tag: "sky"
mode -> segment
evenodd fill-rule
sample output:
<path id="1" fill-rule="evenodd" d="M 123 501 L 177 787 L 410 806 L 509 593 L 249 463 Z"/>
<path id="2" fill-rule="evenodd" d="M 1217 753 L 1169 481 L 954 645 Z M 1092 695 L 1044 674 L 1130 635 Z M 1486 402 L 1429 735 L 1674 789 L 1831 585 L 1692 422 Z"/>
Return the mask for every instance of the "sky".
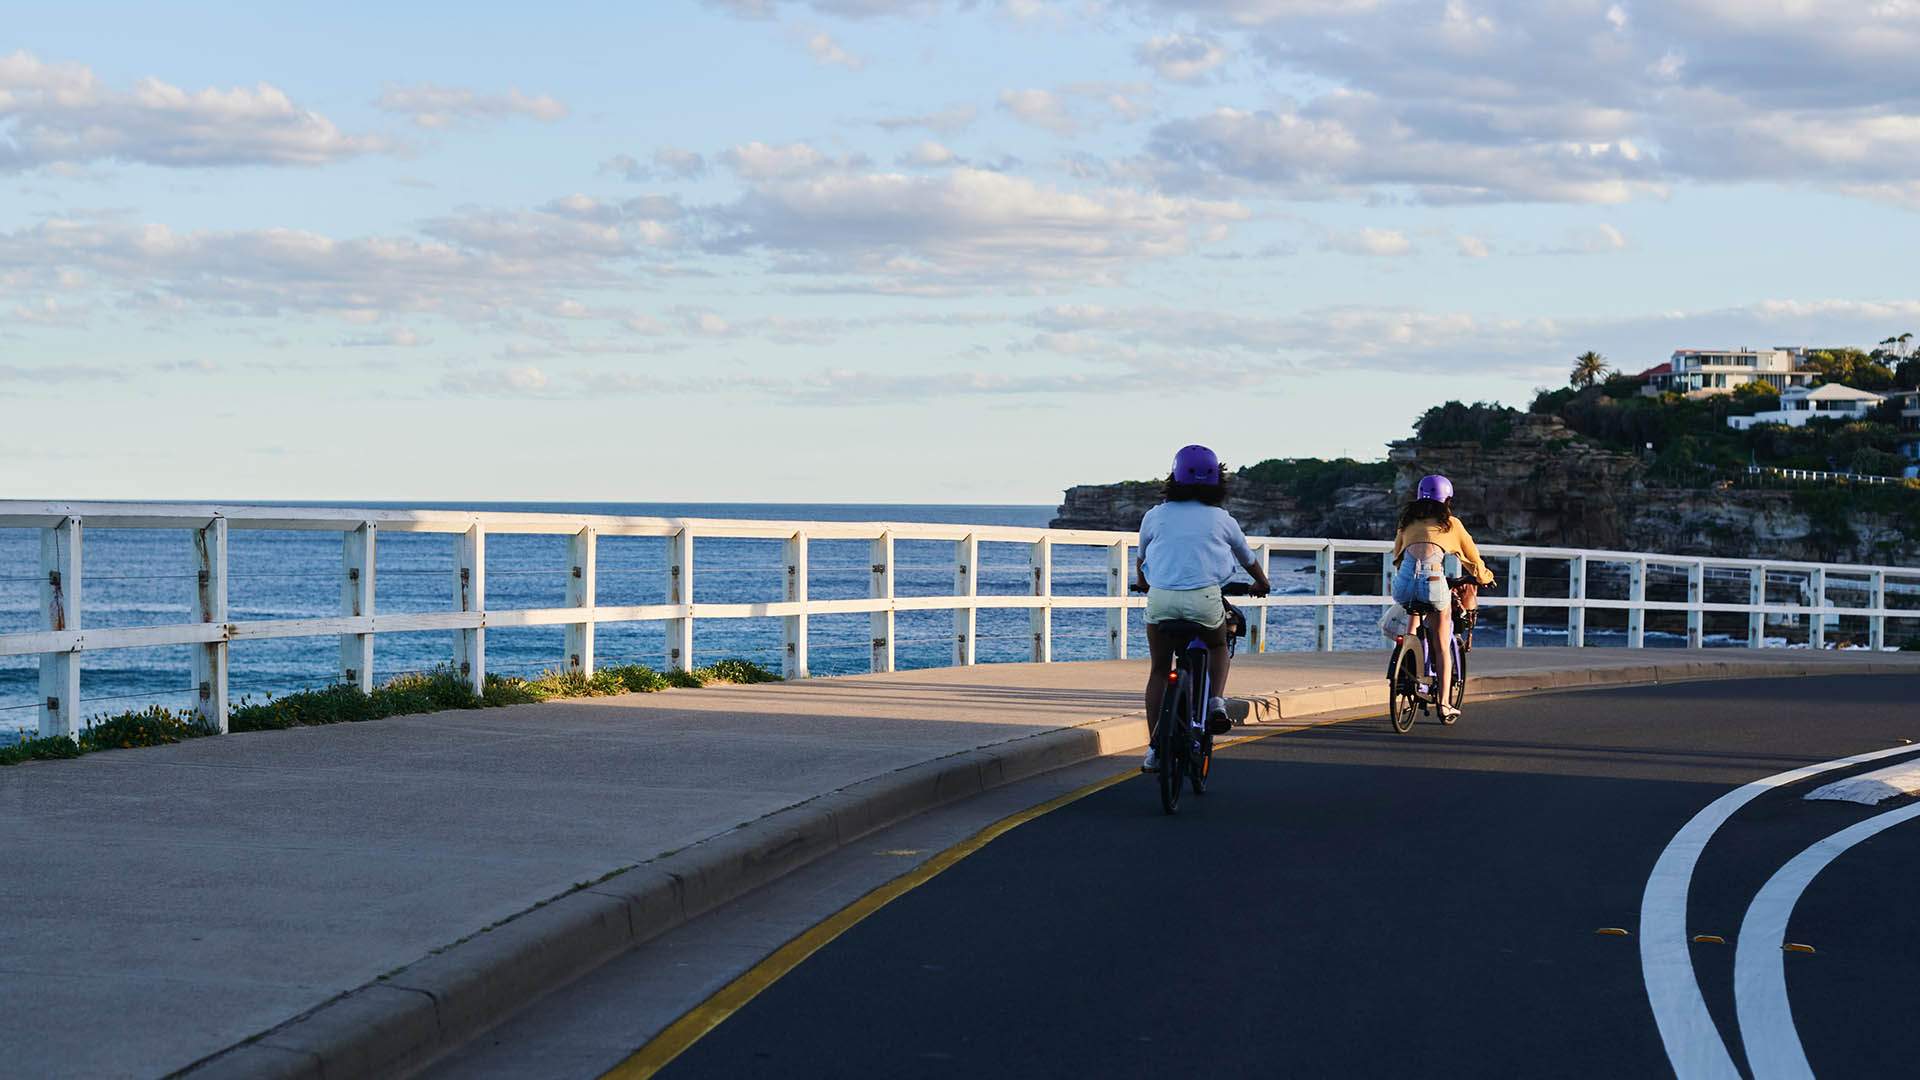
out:
<path id="1" fill-rule="evenodd" d="M 1163 474 L 1175 447 L 1204 441 L 1234 465 L 1277 456 L 1380 456 L 1424 408 L 1451 398 L 1524 404 L 1589 348 L 1636 372 L 1682 347 L 1872 344 L 1920 325 L 1920 2 L 1908 0 L 653 0 L 637 4 L 159 5 L 15 4 L 0 23 L 0 497 L 412 500 L 1056 502 L 1065 486 Z"/>

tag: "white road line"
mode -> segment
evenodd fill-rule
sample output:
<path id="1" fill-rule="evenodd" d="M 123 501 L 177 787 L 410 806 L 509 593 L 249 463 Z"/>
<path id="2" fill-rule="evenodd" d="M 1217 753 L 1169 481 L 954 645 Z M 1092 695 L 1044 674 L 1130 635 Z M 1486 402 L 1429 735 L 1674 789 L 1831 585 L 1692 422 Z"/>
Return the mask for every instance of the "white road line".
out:
<path id="1" fill-rule="evenodd" d="M 1887 768 L 1854 776 L 1822 786 L 1804 797 L 1809 800 L 1829 800 L 1854 802 L 1870 806 L 1899 795 L 1920 793 L 1920 764 L 1906 762 Z"/>
<path id="2" fill-rule="evenodd" d="M 1746 804 L 1769 791 L 1839 768 L 1919 751 L 1920 745 L 1905 745 L 1809 765 L 1757 780 L 1727 793 L 1700 811 L 1668 842 L 1649 877 L 1641 902 L 1639 949 L 1648 998 L 1668 1056 L 1679 1080 L 1740 1080 L 1740 1076 L 1706 1006 L 1694 974 L 1686 923 L 1688 893 L 1697 860 L 1715 831 Z"/>
<path id="3" fill-rule="evenodd" d="M 1808 884 L 1833 860 L 1853 846 L 1897 824 L 1920 817 L 1920 802 L 1859 822 L 1808 847 L 1773 875 L 1754 898 L 1743 920 L 1736 948 L 1735 973 L 1736 1007 L 1742 1039 L 1755 1080 L 1810 1080 L 1814 1076 L 1795 1028 L 1788 999 L 1782 948 L 1790 915 Z"/>

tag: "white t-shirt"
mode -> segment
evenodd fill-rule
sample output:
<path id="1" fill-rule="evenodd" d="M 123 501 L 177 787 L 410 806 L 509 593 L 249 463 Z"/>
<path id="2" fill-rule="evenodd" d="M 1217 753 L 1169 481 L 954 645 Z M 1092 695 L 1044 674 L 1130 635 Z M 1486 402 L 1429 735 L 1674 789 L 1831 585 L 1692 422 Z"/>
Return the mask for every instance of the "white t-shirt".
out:
<path id="1" fill-rule="evenodd" d="M 1138 553 L 1149 586 L 1159 589 L 1188 590 L 1222 585 L 1239 569 L 1255 560 L 1240 525 L 1223 509 L 1195 501 L 1165 502 L 1147 511 L 1141 522 Z"/>

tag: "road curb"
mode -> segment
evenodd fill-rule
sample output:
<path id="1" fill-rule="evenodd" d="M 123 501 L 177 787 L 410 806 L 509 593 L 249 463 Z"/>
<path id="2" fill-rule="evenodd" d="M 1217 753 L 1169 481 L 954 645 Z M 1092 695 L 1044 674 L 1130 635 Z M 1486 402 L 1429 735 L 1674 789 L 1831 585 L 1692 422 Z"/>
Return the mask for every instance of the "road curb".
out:
<path id="1" fill-rule="evenodd" d="M 1020 779 L 1146 744 L 1146 719 L 1136 714 L 1052 730 L 935 759 L 849 785 L 680 849 L 529 909 L 174 1074 L 191 1078 L 265 1077 L 310 1080 L 403 1075 L 422 1069 L 442 1054 L 477 1037 L 530 1002 L 633 948 L 886 826 Z M 1812 664 L 1793 660 L 1741 662 L 1680 659 L 1614 667 L 1545 669 L 1473 677 L 1470 701 L 1561 689 L 1819 674 L 1912 673 L 1912 665 L 1867 661 Z M 1253 719 L 1301 723 L 1386 704 L 1384 664 L 1379 678 L 1249 697 Z"/>

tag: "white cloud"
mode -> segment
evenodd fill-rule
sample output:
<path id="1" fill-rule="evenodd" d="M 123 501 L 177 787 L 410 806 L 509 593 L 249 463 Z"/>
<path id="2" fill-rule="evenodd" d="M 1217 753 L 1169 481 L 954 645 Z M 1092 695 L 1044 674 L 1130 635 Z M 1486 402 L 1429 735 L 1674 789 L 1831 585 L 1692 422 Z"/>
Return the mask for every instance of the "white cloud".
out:
<path id="1" fill-rule="evenodd" d="M 1404 233 L 1398 230 L 1368 227 L 1351 232 L 1339 231 L 1330 232 L 1323 246 L 1327 250 L 1362 256 L 1401 256 L 1413 252 L 1413 246 Z"/>
<path id="2" fill-rule="evenodd" d="M 1625 237 L 1616 226 L 1602 223 L 1593 227 L 1582 234 L 1577 234 L 1575 240 L 1580 249 L 1588 253 L 1604 253 L 1622 250 L 1629 246 Z"/>
<path id="3" fill-rule="evenodd" d="M 673 200 L 647 196 L 615 203 L 578 194 L 556 199 L 534 209 L 517 211 L 471 210 L 426 222 L 421 230 L 429 236 L 474 251 L 484 251 L 515 259 L 565 259 L 585 256 L 604 258 L 635 254 L 643 247 L 667 246 L 679 239 L 670 222 L 682 212 Z"/>
<path id="4" fill-rule="evenodd" d="M 1660 170 L 1630 140 L 1587 142 L 1559 139 L 1448 140 L 1420 132 L 1380 99 L 1366 94 L 1338 91 L 1307 104 L 1255 113 L 1223 107 L 1208 115 L 1169 122 L 1154 129 L 1151 146 L 1165 182 L 1179 186 L 1229 182 L 1275 189 L 1292 197 L 1353 197 L 1379 186 L 1404 188 L 1423 202 L 1450 203 L 1512 200 L 1608 203 L 1625 201 L 1637 192 L 1663 190 Z"/>
<path id="5" fill-rule="evenodd" d="M 723 250 L 760 249 L 797 259 L 784 269 L 830 274 L 852 274 L 889 288 L 1006 282 L 1010 280 L 1105 280 L 1138 262 L 1184 254 L 1202 244 L 1224 239 L 1229 223 L 1244 219 L 1248 212 L 1233 203 L 1173 197 L 1123 189 L 1070 192 L 1042 186 L 1030 179 L 962 166 L 937 175 L 835 173 L 757 184 L 742 200 L 717 215 L 732 230 L 718 246 Z"/>
<path id="6" fill-rule="evenodd" d="M 1226 49 L 1216 38 L 1172 33 L 1151 38 L 1136 49 L 1135 56 L 1138 61 L 1152 68 L 1163 78 L 1179 82 L 1198 82 L 1208 77 L 1226 61 L 1228 54 Z"/>
<path id="7" fill-rule="evenodd" d="M 431 340 L 406 327 L 394 327 L 382 333 L 352 336 L 342 340 L 341 345 L 349 347 L 379 347 L 414 348 L 431 344 Z"/>
<path id="8" fill-rule="evenodd" d="M 412 85 L 388 84 L 374 105 L 384 111 L 407 115 L 417 126 L 433 129 L 447 128 L 459 124 L 497 121 L 512 116 L 523 116 L 549 123 L 564 119 L 569 111 L 565 104 L 548 95 L 530 96 L 513 87 L 505 95 L 484 95 L 470 89 L 424 83 Z"/>
<path id="9" fill-rule="evenodd" d="M 951 136 L 960 133 L 972 125 L 977 115 L 976 107 L 968 104 L 958 104 L 929 113 L 888 116 L 875 120 L 874 124 L 884 130 L 893 131 L 915 128 L 925 128 L 937 134 Z"/>
<path id="10" fill-rule="evenodd" d="M 448 372 L 440 381 L 440 390 L 458 396 L 511 397 L 544 395 L 553 381 L 543 369 L 532 365 L 518 365 L 493 370 Z"/>
<path id="11" fill-rule="evenodd" d="M 635 183 L 663 180 L 691 180 L 703 177 L 707 171 L 706 158 L 694 151 L 673 147 L 660 147 L 652 153 L 649 164 L 644 164 L 630 154 L 618 154 L 601 162 L 598 169 L 601 174 L 613 174 Z"/>
<path id="12" fill-rule="evenodd" d="M 477 323 L 500 319 L 513 312 L 539 312 L 559 299 L 558 291 L 610 286 L 626 281 L 624 268 L 642 246 L 626 221 L 597 227 L 589 217 L 553 205 L 525 213 L 477 212 L 429 222 L 427 237 L 382 236 L 342 239 L 294 229 L 184 231 L 108 217 L 53 218 L 0 235 L 0 275 L 16 273 L 32 277 L 81 272 L 117 309 L 166 318 L 195 313 L 225 317 L 315 315 L 363 325 L 398 316 L 436 316 Z"/>
<path id="13" fill-rule="evenodd" d="M 848 52 L 827 33 L 823 31 L 810 35 L 806 40 L 807 49 L 816 61 L 824 65 L 842 67 L 852 71 L 858 71 L 865 67 L 865 60 Z"/>
<path id="14" fill-rule="evenodd" d="M 822 14 L 856 18 L 898 15 L 921 15 L 937 11 L 940 6 L 939 0 L 794 0 L 795 5 Z M 765 19 L 775 18 L 783 5 L 781 0 L 703 0 L 709 6 L 744 18 Z"/>
<path id="15" fill-rule="evenodd" d="M 1472 258 L 1487 258 L 1491 253 L 1490 245 L 1483 239 L 1472 235 L 1463 234 L 1456 237 L 1457 248 L 1460 255 Z"/>
<path id="16" fill-rule="evenodd" d="M 1000 107 L 1021 121 L 1060 135 L 1072 135 L 1078 130 L 1078 124 L 1069 114 L 1058 96 L 1048 91 L 1039 89 L 1003 90 L 999 96 Z"/>
<path id="17" fill-rule="evenodd" d="M 720 159 L 727 167 L 743 179 L 752 182 L 799 178 L 819 173 L 859 167 L 866 161 L 860 156 L 835 157 L 803 142 L 780 145 L 771 145 L 757 141 L 731 148 L 721 154 Z"/>
<path id="18" fill-rule="evenodd" d="M 84 65 L 47 63 L 22 50 L 0 58 L 0 172 L 113 161 L 179 168 L 248 165 L 319 165 L 394 148 L 387 139 L 343 134 L 331 120 L 295 105 L 284 92 L 264 82 L 252 88 L 185 90 L 148 77 L 126 92 L 109 89 Z"/>
<path id="19" fill-rule="evenodd" d="M 900 156 L 898 163 L 904 167 L 938 168 L 964 163 L 962 159 L 949 148 L 933 140 L 924 140 L 912 150 Z"/>

